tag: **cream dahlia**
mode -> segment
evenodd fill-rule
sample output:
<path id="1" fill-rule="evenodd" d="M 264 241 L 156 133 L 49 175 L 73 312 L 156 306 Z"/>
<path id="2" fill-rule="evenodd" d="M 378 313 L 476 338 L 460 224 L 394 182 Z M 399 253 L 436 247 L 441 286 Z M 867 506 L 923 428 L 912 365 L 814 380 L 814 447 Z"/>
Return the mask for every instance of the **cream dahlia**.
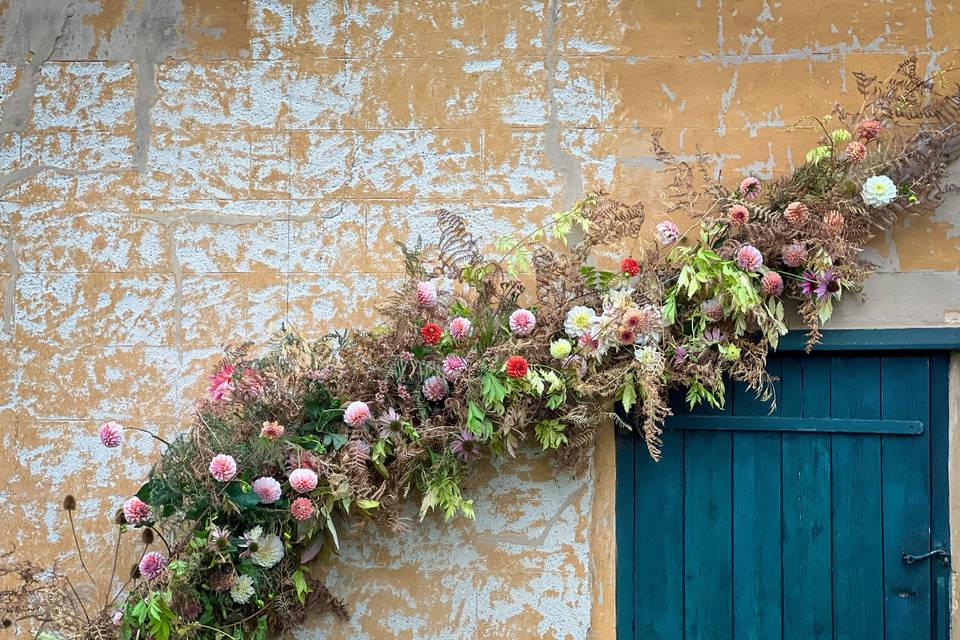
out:
<path id="1" fill-rule="evenodd" d="M 866 180 L 862 188 L 861 195 L 865 203 L 869 206 L 875 208 L 887 205 L 895 199 L 897 195 L 897 190 L 896 186 L 890 178 L 884 175 L 870 177 Z"/>
<path id="2" fill-rule="evenodd" d="M 569 336 L 578 338 L 586 334 L 590 333 L 592 326 L 597 317 L 597 313 L 593 309 L 583 306 L 575 306 L 568 311 L 564 324 L 564 329 Z"/>
<path id="3" fill-rule="evenodd" d="M 230 595 L 232 600 L 238 604 L 246 604 L 255 593 L 253 578 L 244 574 L 236 577 L 230 589 Z"/>
<path id="4" fill-rule="evenodd" d="M 553 358 L 561 360 L 565 358 L 571 353 L 572 347 L 571 343 L 567 340 L 562 338 L 551 342 L 550 349 L 550 353 Z"/>
<path id="5" fill-rule="evenodd" d="M 284 556 L 284 545 L 280 537 L 274 534 L 265 534 L 257 537 L 256 542 L 255 549 L 250 552 L 250 558 L 253 563 L 261 567 L 268 568 L 272 567 L 278 563 Z"/>

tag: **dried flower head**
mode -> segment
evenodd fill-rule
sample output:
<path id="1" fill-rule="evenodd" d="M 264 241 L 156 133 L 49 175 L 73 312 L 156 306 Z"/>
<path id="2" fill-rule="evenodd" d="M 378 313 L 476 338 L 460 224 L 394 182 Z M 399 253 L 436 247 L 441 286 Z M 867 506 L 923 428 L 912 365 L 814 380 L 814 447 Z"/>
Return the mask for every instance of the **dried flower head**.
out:
<path id="1" fill-rule="evenodd" d="M 845 220 L 843 215 L 839 211 L 831 210 L 824 216 L 824 227 L 831 233 L 837 235 L 843 232 L 845 225 Z"/>
<path id="2" fill-rule="evenodd" d="M 63 500 L 62 506 L 65 511 L 72 511 L 76 509 L 76 500 L 74 496 L 68 493 Z"/>
<path id="3" fill-rule="evenodd" d="M 713 322 L 718 322 L 724 319 L 724 311 L 723 306 L 720 300 L 716 298 L 712 298 L 702 302 L 700 306 L 701 313 Z"/>
<path id="4" fill-rule="evenodd" d="M 804 244 L 800 243 L 793 243 L 783 247 L 781 252 L 782 262 L 789 267 L 798 267 L 804 264 L 808 257 L 808 252 Z"/>
<path id="5" fill-rule="evenodd" d="M 807 205 L 801 202 L 791 202 L 784 211 L 784 218 L 792 225 L 797 226 L 802 224 L 807 220 L 809 212 Z"/>
<path id="6" fill-rule="evenodd" d="M 881 134 L 883 126 L 879 120 L 874 119 L 870 119 L 859 122 L 855 129 L 855 134 L 858 139 L 865 141 L 869 141 L 875 139 Z"/>
<path id="7" fill-rule="evenodd" d="M 153 543 L 155 539 L 154 530 L 148 527 L 141 530 L 141 540 L 144 545 L 149 545 Z"/>

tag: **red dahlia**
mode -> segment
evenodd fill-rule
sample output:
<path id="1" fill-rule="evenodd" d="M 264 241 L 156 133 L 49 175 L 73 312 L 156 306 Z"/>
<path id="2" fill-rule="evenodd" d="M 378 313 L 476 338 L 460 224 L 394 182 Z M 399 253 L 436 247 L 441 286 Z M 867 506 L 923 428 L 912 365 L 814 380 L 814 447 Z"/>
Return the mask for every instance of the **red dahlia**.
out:
<path id="1" fill-rule="evenodd" d="M 638 261 L 630 257 L 622 259 L 621 268 L 621 272 L 629 275 L 630 276 L 635 276 L 639 274 L 640 268 Z"/>
<path id="2" fill-rule="evenodd" d="M 426 324 L 421 328 L 420 332 L 423 340 L 426 345 L 435 345 L 439 343 L 442 335 L 442 328 L 436 323 L 431 322 Z"/>
<path id="3" fill-rule="evenodd" d="M 508 376 L 515 378 L 522 378 L 528 373 L 528 362 L 524 357 L 517 355 L 509 357 L 506 363 L 506 369 Z"/>

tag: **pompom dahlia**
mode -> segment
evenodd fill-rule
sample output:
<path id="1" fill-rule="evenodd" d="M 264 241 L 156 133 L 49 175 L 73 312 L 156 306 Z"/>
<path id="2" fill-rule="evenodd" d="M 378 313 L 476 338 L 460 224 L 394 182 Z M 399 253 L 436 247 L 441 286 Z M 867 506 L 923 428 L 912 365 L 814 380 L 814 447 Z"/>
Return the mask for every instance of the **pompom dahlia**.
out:
<path id="1" fill-rule="evenodd" d="M 221 482 L 227 482 L 234 478 L 237 472 L 237 465 L 235 460 L 232 456 L 224 454 L 217 454 L 211 461 L 209 465 L 209 472 L 215 479 Z"/>
<path id="2" fill-rule="evenodd" d="M 427 308 L 434 308 L 437 304 L 437 291 L 435 286 L 430 282 L 421 282 L 417 284 L 416 293 L 417 304 L 422 307 Z"/>
<path id="3" fill-rule="evenodd" d="M 436 323 L 431 322 L 422 326 L 420 330 L 421 336 L 424 343 L 429 346 L 435 346 L 440 342 L 442 335 L 442 328 Z"/>
<path id="4" fill-rule="evenodd" d="M 861 195 L 865 203 L 869 206 L 875 208 L 887 205 L 895 199 L 897 195 L 897 190 L 896 186 L 890 178 L 884 175 L 870 177 L 866 180 L 862 188 Z"/>
<path id="5" fill-rule="evenodd" d="M 452 337 L 457 340 L 463 340 L 469 337 L 472 332 L 472 324 L 470 320 L 464 317 L 459 317 L 459 316 L 452 319 L 449 324 L 449 332 Z"/>
<path id="6" fill-rule="evenodd" d="M 807 260 L 808 252 L 804 244 L 800 243 L 795 243 L 784 246 L 781 252 L 781 256 L 784 264 L 789 267 L 799 267 Z"/>
<path id="7" fill-rule="evenodd" d="M 467 461 L 477 458 L 480 454 L 479 443 L 475 435 L 467 429 L 463 429 L 455 438 L 451 446 L 451 450 L 461 461 Z"/>
<path id="8" fill-rule="evenodd" d="M 569 336 L 577 338 L 589 333 L 595 320 L 597 319 L 597 313 L 593 309 L 583 306 L 575 306 L 568 311 L 564 324 L 564 329 Z"/>
<path id="9" fill-rule="evenodd" d="M 255 593 L 253 578 L 248 575 L 243 574 L 236 577 L 230 588 L 230 595 L 232 600 L 238 604 L 246 604 Z"/>
<path id="10" fill-rule="evenodd" d="M 260 436 L 269 440 L 276 440 L 283 436 L 285 431 L 285 428 L 277 422 L 265 421 L 262 425 Z"/>
<path id="11" fill-rule="evenodd" d="M 847 146 L 844 153 L 844 157 L 851 162 L 858 163 L 862 161 L 866 156 L 866 148 L 864 144 L 858 141 L 851 141 Z"/>
<path id="12" fill-rule="evenodd" d="M 109 421 L 100 426 L 99 432 L 99 437 L 102 444 L 108 448 L 118 448 L 123 441 L 123 427 L 118 423 L 113 421 Z"/>
<path id="13" fill-rule="evenodd" d="M 621 272 L 632 277 L 638 275 L 640 271 L 640 266 L 637 260 L 636 260 L 631 257 L 627 257 L 622 260 L 621 265 Z"/>
<path id="14" fill-rule="evenodd" d="M 290 506 L 291 513 L 295 519 L 302 521 L 309 519 L 313 515 L 314 509 L 312 502 L 307 497 L 301 497 L 294 499 Z"/>
<path id="15" fill-rule="evenodd" d="M 167 565 L 167 559 L 160 552 L 154 551 L 145 554 L 141 559 L 138 566 L 141 576 L 148 580 L 152 580 L 160 576 L 163 572 Z"/>
<path id="16" fill-rule="evenodd" d="M 659 242 L 666 246 L 672 245 L 678 241 L 680 236 L 680 230 L 676 223 L 669 221 L 663 221 L 656 226 L 656 236 Z"/>
<path id="17" fill-rule="evenodd" d="M 731 224 L 738 225 L 743 225 L 749 223 L 749 211 L 744 205 L 736 204 L 731 206 L 727 213 L 727 217 Z"/>
<path id="18" fill-rule="evenodd" d="M 441 376 L 430 376 L 424 382 L 422 386 L 422 395 L 429 401 L 434 402 L 438 402 L 444 399 L 447 395 L 449 391 L 449 387 L 445 378 Z"/>
<path id="19" fill-rule="evenodd" d="M 525 309 L 517 309 L 509 316 L 509 326 L 513 334 L 519 336 L 527 336 L 531 334 L 535 328 L 536 324 L 536 319 L 533 313 Z"/>
<path id="20" fill-rule="evenodd" d="M 122 508 L 125 521 L 129 524 L 140 524 L 150 519 L 151 512 L 150 507 L 138 497 L 134 496 L 125 501 Z"/>
<path id="21" fill-rule="evenodd" d="M 442 365 L 442 369 L 443 373 L 448 379 L 453 380 L 457 379 L 460 375 L 467 367 L 467 362 L 462 356 L 451 354 L 444 358 Z"/>
<path id="22" fill-rule="evenodd" d="M 550 353 L 553 358 L 561 360 L 567 357 L 571 353 L 572 347 L 571 343 L 567 340 L 561 338 L 550 343 Z"/>
<path id="23" fill-rule="evenodd" d="M 208 388 L 208 393 L 214 402 L 230 401 L 233 397 L 234 385 L 233 380 L 235 369 L 232 364 L 225 364 L 221 369 L 210 376 L 210 384 Z"/>
<path id="24" fill-rule="evenodd" d="M 743 179 L 740 184 L 738 190 L 743 197 L 747 199 L 754 199 L 759 196 L 761 189 L 761 183 L 759 179 L 751 176 Z"/>
<path id="25" fill-rule="evenodd" d="M 804 223 L 808 217 L 809 211 L 808 206 L 801 202 L 791 202 L 784 211 L 784 218 L 792 225 L 796 226 Z"/>
<path id="26" fill-rule="evenodd" d="M 359 401 L 352 401 L 347 407 L 344 413 L 344 422 L 349 425 L 355 427 L 359 427 L 368 421 L 371 415 L 369 407 L 365 402 Z"/>
<path id="27" fill-rule="evenodd" d="M 515 355 L 509 358 L 506 362 L 506 369 L 507 375 L 513 378 L 524 378 L 528 372 L 528 362 L 523 356 Z"/>
<path id="28" fill-rule="evenodd" d="M 291 472 L 289 476 L 289 481 L 292 488 L 299 493 L 306 493 L 315 489 L 318 483 L 318 476 L 312 469 L 300 468 Z"/>
<path id="29" fill-rule="evenodd" d="M 749 271 L 754 272 L 760 269 L 763 264 L 763 260 L 761 252 L 752 245 L 747 244 L 739 248 L 736 254 L 736 262 L 739 267 L 745 271 Z"/>
<path id="30" fill-rule="evenodd" d="M 766 294 L 776 296 L 781 294 L 784 288 L 784 284 L 781 276 L 777 272 L 769 271 L 761 278 L 761 285 L 763 290 Z"/>
<path id="31" fill-rule="evenodd" d="M 858 123 L 855 129 L 855 134 L 858 139 L 865 141 L 873 140 L 879 136 L 883 128 L 881 122 L 875 119 L 870 119 Z"/>

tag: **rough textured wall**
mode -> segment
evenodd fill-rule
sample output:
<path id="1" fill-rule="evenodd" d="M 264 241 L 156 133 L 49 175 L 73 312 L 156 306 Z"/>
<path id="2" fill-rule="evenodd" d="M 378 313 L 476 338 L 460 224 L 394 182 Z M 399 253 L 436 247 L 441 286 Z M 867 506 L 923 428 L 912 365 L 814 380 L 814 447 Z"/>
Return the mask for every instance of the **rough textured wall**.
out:
<path id="1" fill-rule="evenodd" d="M 802 158 L 817 132 L 793 125 L 805 114 L 825 114 L 834 95 L 853 97 L 853 70 L 888 73 L 904 53 L 917 51 L 930 72 L 956 64 L 960 6 L 947 0 L 782 2 L 701 0 L 0 0 L 0 278 L 3 300 L 0 334 L 0 540 L 45 561 L 60 559 L 77 568 L 60 502 L 64 492 L 77 494 L 87 553 L 108 558 L 108 516 L 146 472 L 154 447 L 136 436 L 122 455 L 98 448 L 93 427 L 107 417 L 173 434 L 188 415 L 220 344 L 242 337 L 262 339 L 283 320 L 312 334 L 372 318 L 371 300 L 396 280 L 401 263 L 393 241 L 431 236 L 431 211 L 441 203 L 469 212 L 471 225 L 487 237 L 522 233 L 585 190 L 605 186 L 624 198 L 645 198 L 654 224 L 663 180 L 647 139 L 652 128 L 664 128 L 666 145 L 686 154 L 701 145 L 729 178 L 786 171 Z M 366 532 L 362 544 L 350 540 L 331 574 L 332 587 L 351 601 L 355 616 L 347 626 L 321 616 L 301 635 L 311 638 L 586 638 L 612 638 L 612 447 L 605 441 L 589 479 L 569 479 L 533 451 L 518 464 L 485 469 L 475 482 L 478 520 L 445 527 L 431 521 L 400 538 Z M 871 252 L 886 273 L 873 280 L 869 306 L 839 317 L 848 326 L 960 323 L 960 205 L 954 202 L 888 232 Z"/>

